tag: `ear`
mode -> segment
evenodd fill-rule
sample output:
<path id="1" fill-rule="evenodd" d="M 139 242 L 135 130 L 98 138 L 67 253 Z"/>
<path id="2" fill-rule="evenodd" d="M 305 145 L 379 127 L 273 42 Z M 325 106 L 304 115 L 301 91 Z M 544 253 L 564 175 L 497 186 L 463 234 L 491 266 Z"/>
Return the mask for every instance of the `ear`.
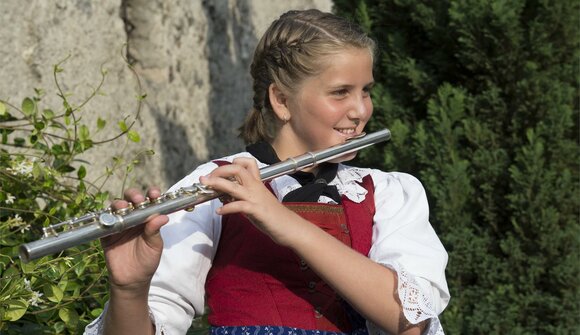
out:
<path id="1" fill-rule="evenodd" d="M 290 112 L 288 108 L 287 102 L 288 102 L 287 96 L 275 83 L 271 83 L 268 89 L 269 91 L 269 100 L 274 112 L 279 120 L 286 122 L 290 119 Z"/>

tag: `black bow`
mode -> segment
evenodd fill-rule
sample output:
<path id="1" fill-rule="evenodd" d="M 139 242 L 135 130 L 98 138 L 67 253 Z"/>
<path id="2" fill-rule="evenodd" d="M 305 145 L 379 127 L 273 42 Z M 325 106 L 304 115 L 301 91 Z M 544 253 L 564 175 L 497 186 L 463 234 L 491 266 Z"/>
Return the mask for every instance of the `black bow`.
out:
<path id="1" fill-rule="evenodd" d="M 283 198 L 282 202 L 317 202 L 319 197 L 323 195 L 332 199 L 336 202 L 340 203 L 340 196 L 336 186 L 328 185 L 336 176 L 338 164 L 334 163 L 321 163 L 317 176 L 311 173 L 300 171 L 290 175 L 303 186 L 290 192 Z M 270 144 L 262 141 L 247 146 L 246 150 L 260 161 L 266 164 L 274 164 L 281 161 Z"/>

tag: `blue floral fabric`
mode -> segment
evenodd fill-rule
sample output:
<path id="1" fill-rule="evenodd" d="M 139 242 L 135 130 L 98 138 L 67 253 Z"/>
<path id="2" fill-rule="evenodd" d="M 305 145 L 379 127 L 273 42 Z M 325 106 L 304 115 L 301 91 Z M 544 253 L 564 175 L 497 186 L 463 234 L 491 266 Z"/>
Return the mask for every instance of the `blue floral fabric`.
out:
<path id="1" fill-rule="evenodd" d="M 368 335 L 367 327 L 357 329 L 349 333 L 315 330 L 308 330 L 296 328 L 277 326 L 222 326 L 218 327 L 210 327 L 210 335 Z"/>

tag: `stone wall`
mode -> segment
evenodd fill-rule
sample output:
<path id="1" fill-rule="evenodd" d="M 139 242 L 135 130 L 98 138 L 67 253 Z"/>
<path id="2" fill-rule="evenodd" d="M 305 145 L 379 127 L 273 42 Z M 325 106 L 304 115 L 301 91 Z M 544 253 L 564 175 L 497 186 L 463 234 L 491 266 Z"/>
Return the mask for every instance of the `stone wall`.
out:
<path id="1" fill-rule="evenodd" d="M 259 37 L 272 20 L 288 9 L 318 8 L 327 11 L 331 10 L 331 0 L 291 0 L 279 1 L 257 0 L 103 0 L 99 1 L 85 0 L 3 0 L 0 4 L 0 46 L 0 99 L 19 105 L 23 97 L 34 95 L 34 88 L 42 88 L 46 93 L 41 102 L 56 109 L 62 106 L 53 78 L 53 65 L 65 59 L 58 79 L 72 103 L 80 104 L 100 82 L 102 69 L 106 70 L 105 81 L 99 95 L 81 109 L 83 120 L 95 125 L 98 117 L 108 121 L 107 131 L 94 134 L 96 140 L 108 138 L 116 132 L 116 125 L 120 120 L 135 121 L 135 129 L 141 134 L 141 142 L 101 146 L 84 159 L 92 163 L 91 177 L 95 178 L 112 165 L 112 157 L 118 156 L 128 160 L 145 149 L 153 149 L 156 154 L 143 160 L 125 184 L 141 187 L 153 184 L 165 189 L 203 162 L 242 149 L 243 145 L 236 135 L 238 127 L 251 104 L 251 85 L 248 70 L 254 48 Z M 117 197 L 122 187 L 123 174 L 119 171 L 105 186 Z M 138 97 L 142 91 L 147 94 L 137 117 Z M 138 77 L 128 68 L 125 58 L 133 64 Z"/>

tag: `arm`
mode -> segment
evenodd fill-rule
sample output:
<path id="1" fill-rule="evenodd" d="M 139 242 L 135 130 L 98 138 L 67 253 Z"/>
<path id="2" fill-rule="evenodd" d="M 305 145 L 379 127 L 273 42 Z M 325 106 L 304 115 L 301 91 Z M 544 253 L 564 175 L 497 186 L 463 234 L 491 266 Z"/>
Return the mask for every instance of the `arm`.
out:
<path id="1" fill-rule="evenodd" d="M 407 322 L 403 315 L 403 311 L 396 294 L 397 284 L 397 277 L 391 270 L 375 262 L 353 250 L 308 222 L 299 217 L 293 220 L 292 224 L 296 226 L 296 231 L 289 235 L 297 238 L 286 241 L 287 245 L 295 250 L 316 272 L 359 312 L 376 325 L 390 333 L 408 335 L 421 333 L 424 324 L 413 325 Z"/>
<path id="2" fill-rule="evenodd" d="M 110 299 L 107 311 L 104 317 L 104 334 L 155 334 L 155 329 L 149 317 L 147 298 L 151 279 L 158 266 L 163 246 L 163 242 L 160 235 L 161 226 L 168 222 L 167 216 L 157 216 L 148 221 L 145 225 L 135 227 L 124 232 L 103 238 L 101 243 L 105 253 L 105 257 L 109 274 L 110 290 Z M 125 198 L 134 203 L 142 202 L 146 199 L 138 190 L 130 189 L 125 192 Z M 127 201 L 118 201 L 113 204 L 115 208 L 127 207 Z M 149 196 L 154 199 L 160 195 L 160 191 L 156 189 L 149 192 Z"/>
<path id="3" fill-rule="evenodd" d="M 169 215 L 169 223 L 165 224 L 163 217 L 154 220 L 162 220 L 162 222 L 151 222 L 103 239 L 102 243 L 110 276 L 110 298 L 102 315 L 86 327 L 85 334 L 162 334 L 185 333 L 190 326 L 193 317 L 204 312 L 204 286 L 205 276 L 210 267 L 221 226 L 220 217 L 216 215 L 213 201 L 197 205 L 194 212 L 179 211 Z M 172 191 L 184 186 L 188 186 L 198 181 L 199 175 L 207 174 L 217 166 L 213 162 L 201 166 L 170 189 Z M 137 190 L 129 190 L 126 199 L 134 203 L 142 201 L 143 197 Z M 114 207 L 125 207 L 126 203 L 116 202 Z M 151 198 L 160 194 L 150 195 Z"/>
<path id="4" fill-rule="evenodd" d="M 106 335 L 113 334 L 139 334 L 150 335 L 155 334 L 155 327 L 150 319 L 147 300 L 149 286 L 145 284 L 142 288 L 137 288 L 133 291 L 120 290 L 111 288 L 110 293 L 110 298 L 107 311 L 104 317 L 105 324 L 103 333 Z"/>

